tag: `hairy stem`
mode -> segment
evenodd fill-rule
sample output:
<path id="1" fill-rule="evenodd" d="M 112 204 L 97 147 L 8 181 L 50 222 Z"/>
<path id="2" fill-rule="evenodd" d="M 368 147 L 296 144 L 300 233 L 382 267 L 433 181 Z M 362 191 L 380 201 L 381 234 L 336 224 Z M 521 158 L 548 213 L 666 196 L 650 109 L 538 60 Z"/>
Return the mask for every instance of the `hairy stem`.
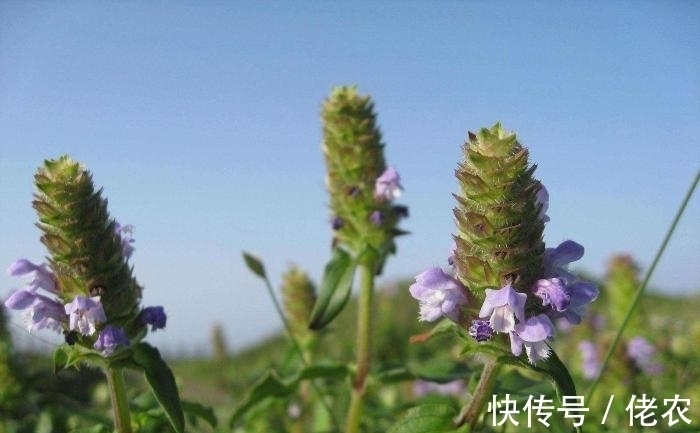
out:
<path id="1" fill-rule="evenodd" d="M 350 406 L 348 413 L 346 429 L 346 433 L 355 433 L 359 432 L 362 409 L 365 392 L 365 383 L 370 369 L 371 351 L 371 340 L 372 318 L 371 311 L 374 286 L 374 273 L 372 267 L 367 265 L 360 266 L 361 280 L 361 284 L 358 304 L 357 327 L 357 342 L 356 346 L 357 354 L 357 369 L 354 382 Z"/>
<path id="2" fill-rule="evenodd" d="M 489 357 L 486 361 L 481 376 L 473 394 L 473 398 L 460 414 L 456 421 L 457 425 L 461 425 L 468 423 L 473 431 L 485 404 L 490 397 L 497 377 L 502 366 L 493 358 Z"/>
<path id="3" fill-rule="evenodd" d="M 125 384 L 122 369 L 107 368 L 106 373 L 110 395 L 110 398 L 114 414 L 115 431 L 118 433 L 132 433 L 128 402 L 126 396 Z"/>

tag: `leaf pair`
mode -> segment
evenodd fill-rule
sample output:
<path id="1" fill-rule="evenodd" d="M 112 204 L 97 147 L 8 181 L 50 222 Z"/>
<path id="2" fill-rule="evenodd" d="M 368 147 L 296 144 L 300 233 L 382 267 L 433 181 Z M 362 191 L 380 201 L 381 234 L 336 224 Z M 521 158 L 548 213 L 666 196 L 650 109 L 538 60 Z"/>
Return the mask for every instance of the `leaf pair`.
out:
<path id="1" fill-rule="evenodd" d="M 54 353 L 54 369 L 55 373 L 66 367 L 76 366 L 88 360 L 98 365 L 102 365 L 106 368 L 129 368 L 143 371 L 147 381 L 156 399 L 162 408 L 176 433 L 183 433 L 185 424 L 183 410 L 174 376 L 169 367 L 161 357 L 157 349 L 144 342 L 140 342 L 130 348 L 131 356 L 127 359 L 118 360 L 114 365 L 110 365 L 106 359 L 96 354 L 88 352 L 82 352 L 80 347 L 63 345 L 59 346 Z"/>

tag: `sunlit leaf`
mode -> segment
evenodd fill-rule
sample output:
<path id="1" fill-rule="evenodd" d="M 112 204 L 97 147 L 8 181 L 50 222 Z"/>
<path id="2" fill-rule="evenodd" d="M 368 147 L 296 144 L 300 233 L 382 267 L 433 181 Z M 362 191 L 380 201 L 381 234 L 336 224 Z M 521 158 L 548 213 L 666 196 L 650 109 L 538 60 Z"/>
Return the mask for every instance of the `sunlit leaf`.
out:
<path id="1" fill-rule="evenodd" d="M 342 310 L 349 300 L 354 276 L 357 265 L 349 253 L 340 248 L 335 248 L 331 259 L 325 267 L 319 295 L 311 315 L 309 328 L 315 330 L 321 329 L 333 320 Z"/>
<path id="2" fill-rule="evenodd" d="M 133 347 L 133 355 L 135 363 L 143 369 L 147 380 L 157 400 L 165 412 L 172 426 L 177 433 L 182 433 L 184 430 L 184 417 L 180 400 L 174 376 L 167 364 L 163 361 L 158 350 L 146 343 L 142 342 Z"/>
<path id="3" fill-rule="evenodd" d="M 254 274 L 263 279 L 267 278 L 265 269 L 263 264 L 261 260 L 254 256 L 244 251 L 242 254 L 245 262 L 247 266 Z"/>

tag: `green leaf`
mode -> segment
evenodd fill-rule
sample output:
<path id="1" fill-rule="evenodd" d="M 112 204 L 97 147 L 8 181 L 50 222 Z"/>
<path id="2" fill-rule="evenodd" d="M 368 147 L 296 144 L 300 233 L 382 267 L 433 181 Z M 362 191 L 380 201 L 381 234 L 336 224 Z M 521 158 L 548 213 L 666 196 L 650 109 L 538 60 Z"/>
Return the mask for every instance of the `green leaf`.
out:
<path id="1" fill-rule="evenodd" d="M 335 248 L 331 259 L 326 265 L 320 289 L 320 293 L 311 315 L 309 328 L 313 330 L 320 330 L 333 320 L 342 310 L 349 300 L 355 271 L 357 265 L 349 253 L 340 248 Z"/>
<path id="2" fill-rule="evenodd" d="M 274 371 L 270 371 L 253 385 L 248 394 L 242 402 L 235 410 L 229 421 L 230 428 L 233 428 L 236 422 L 249 410 L 269 398 L 284 398 L 293 393 L 301 381 L 321 378 L 328 379 L 341 380 L 347 377 L 350 373 L 349 368 L 343 364 L 321 364 L 306 367 L 296 374 L 286 379 L 280 379 Z"/>
<path id="3" fill-rule="evenodd" d="M 292 392 L 292 388 L 284 383 L 279 379 L 274 371 L 270 372 L 253 385 L 248 394 L 240 405 L 236 408 L 229 421 L 229 427 L 233 428 L 240 417 L 246 413 L 250 409 L 267 398 L 272 397 L 282 398 L 287 396 Z"/>
<path id="4" fill-rule="evenodd" d="M 176 433 L 180 433 L 184 432 L 184 416 L 174 376 L 167 364 L 163 361 L 157 349 L 144 342 L 141 342 L 133 347 L 133 354 L 135 363 L 139 365 L 144 370 L 146 378 L 157 400 L 165 412 L 170 422 Z"/>
<path id="5" fill-rule="evenodd" d="M 68 362 L 68 357 L 67 353 L 63 350 L 63 345 L 59 345 L 56 349 L 53 354 L 54 374 L 56 374 L 67 366 Z"/>
<path id="6" fill-rule="evenodd" d="M 409 409 L 402 418 L 388 429 L 386 433 L 445 433 L 468 432 L 468 427 L 459 429 L 454 425 L 454 420 L 457 415 L 457 411 L 450 405 L 444 404 L 426 404 Z"/>
<path id="7" fill-rule="evenodd" d="M 254 256 L 244 251 L 242 254 L 245 262 L 247 266 L 254 274 L 263 279 L 267 279 L 266 272 L 263 264 L 261 260 Z"/>
<path id="8" fill-rule="evenodd" d="M 217 419 L 215 414 L 213 408 L 205 406 L 201 404 L 193 402 L 185 401 L 181 401 L 182 408 L 185 413 L 190 416 L 202 419 L 208 423 L 212 428 L 216 428 L 217 424 Z"/>
<path id="9" fill-rule="evenodd" d="M 537 367 L 536 368 L 548 375 L 552 378 L 556 385 L 556 389 L 558 397 L 561 403 L 564 396 L 572 396 L 576 395 L 576 390 L 574 382 L 567 368 L 552 349 L 548 358 L 537 363 Z"/>

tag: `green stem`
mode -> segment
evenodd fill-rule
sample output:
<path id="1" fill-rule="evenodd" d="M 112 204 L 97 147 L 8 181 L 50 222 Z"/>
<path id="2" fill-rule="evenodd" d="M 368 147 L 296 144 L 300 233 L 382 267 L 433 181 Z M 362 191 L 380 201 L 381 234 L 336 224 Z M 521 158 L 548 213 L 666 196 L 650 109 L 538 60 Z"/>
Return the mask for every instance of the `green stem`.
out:
<path id="1" fill-rule="evenodd" d="M 261 277 L 265 283 L 267 291 L 273 303 L 275 309 L 282 322 L 285 329 L 295 350 L 299 356 L 302 363 L 305 367 L 309 367 L 310 363 L 306 356 L 304 351 L 296 338 L 291 326 L 288 321 L 276 296 L 273 288 L 266 275 L 261 275 Z M 339 430 L 339 424 L 332 409 L 328 403 L 324 398 L 323 394 L 316 384 L 312 380 L 310 383 L 311 387 L 318 396 L 319 400 L 328 413 L 332 422 L 336 428 L 336 430 Z"/>
<path id="2" fill-rule="evenodd" d="M 630 319 L 647 286 L 647 285 L 677 226 L 679 221 L 689 202 L 700 179 L 700 169 L 696 174 L 694 179 L 683 200 L 655 256 L 651 265 L 647 271 L 643 280 L 638 288 L 621 325 L 616 334 L 614 339 L 607 352 L 598 375 L 588 390 L 585 400 L 590 402 L 596 388 L 600 382 L 602 375 L 608 364 L 620 340 L 624 330 Z"/>
<path id="3" fill-rule="evenodd" d="M 114 414 L 115 431 L 118 433 L 132 433 L 131 426 L 129 408 L 127 399 L 124 379 L 122 370 L 108 367 L 106 373 L 110 395 L 111 402 Z"/>
<path id="4" fill-rule="evenodd" d="M 366 265 L 360 266 L 361 282 L 358 304 L 357 327 L 357 341 L 356 345 L 357 355 L 357 369 L 352 392 L 350 407 L 348 412 L 346 430 L 347 433 L 359 433 L 362 409 L 365 392 L 366 379 L 370 369 L 371 352 L 372 306 L 372 301 L 374 286 L 374 276 L 373 267 Z"/>
<path id="5" fill-rule="evenodd" d="M 462 425 L 468 423 L 473 431 L 475 426 L 478 421 L 483 408 L 487 401 L 491 396 L 496 379 L 501 368 L 501 364 L 496 361 L 496 359 L 489 357 L 486 361 L 481 376 L 473 394 L 473 398 L 460 414 L 456 421 L 456 425 Z"/>

